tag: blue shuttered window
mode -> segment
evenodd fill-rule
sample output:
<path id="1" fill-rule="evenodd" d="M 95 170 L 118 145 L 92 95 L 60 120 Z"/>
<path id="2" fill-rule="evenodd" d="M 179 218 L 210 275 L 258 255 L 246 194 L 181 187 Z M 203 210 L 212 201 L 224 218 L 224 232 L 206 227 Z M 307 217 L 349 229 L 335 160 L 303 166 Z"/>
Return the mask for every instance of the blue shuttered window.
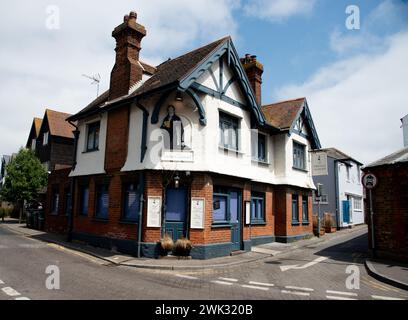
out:
<path id="1" fill-rule="evenodd" d="M 80 189 L 80 207 L 79 214 L 82 215 L 88 215 L 89 194 L 89 188 L 86 186 L 82 186 Z"/>
<path id="2" fill-rule="evenodd" d="M 265 222 L 265 195 L 262 193 L 253 192 L 251 198 L 251 219 L 253 223 Z"/>
<path id="3" fill-rule="evenodd" d="M 103 185 L 99 185 L 97 188 L 96 199 L 96 206 L 95 217 L 101 219 L 108 219 L 109 196 L 108 185 L 104 184 Z"/>
<path id="4" fill-rule="evenodd" d="M 299 212 L 298 199 L 298 195 L 294 194 L 292 196 L 292 223 L 299 223 Z"/>
<path id="5" fill-rule="evenodd" d="M 228 197 L 227 195 L 219 194 L 214 194 L 213 199 L 213 221 L 216 223 L 222 222 L 226 222 L 228 218 L 227 214 L 228 204 L 227 206 L 228 201 Z"/>
<path id="6" fill-rule="evenodd" d="M 307 196 L 303 196 L 302 199 L 302 221 L 303 223 L 307 223 L 308 221 L 308 198 Z"/>
<path id="7" fill-rule="evenodd" d="M 123 220 L 128 221 L 137 222 L 139 218 L 140 204 L 140 197 L 141 195 L 138 184 L 133 183 L 129 183 L 124 185 L 124 201 L 123 216 Z"/>

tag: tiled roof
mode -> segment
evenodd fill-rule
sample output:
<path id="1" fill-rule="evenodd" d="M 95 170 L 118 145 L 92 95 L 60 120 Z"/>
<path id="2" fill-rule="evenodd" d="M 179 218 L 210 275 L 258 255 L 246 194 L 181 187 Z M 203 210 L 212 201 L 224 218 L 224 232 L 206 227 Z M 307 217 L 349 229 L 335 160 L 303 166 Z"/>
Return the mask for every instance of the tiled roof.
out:
<path id="1" fill-rule="evenodd" d="M 375 167 L 385 165 L 390 165 L 398 163 L 408 162 L 408 147 L 405 147 L 393 153 L 366 166 L 366 168 L 373 167 Z"/>
<path id="2" fill-rule="evenodd" d="M 143 83 L 143 85 L 134 92 L 127 96 L 123 96 L 120 100 L 138 96 L 177 82 L 186 76 L 202 61 L 221 45 L 231 37 L 225 37 L 216 41 L 182 55 L 176 58 L 167 60 L 156 67 L 155 68 L 142 62 L 141 63 L 144 68 L 146 73 L 152 73 L 151 77 Z M 109 89 L 79 112 L 73 117 L 76 118 L 86 113 L 94 111 L 109 101 Z"/>
<path id="3" fill-rule="evenodd" d="M 35 128 L 36 134 L 37 137 L 38 135 L 39 134 L 42 122 L 42 119 L 40 118 L 36 118 L 36 116 L 33 120 Z"/>
<path id="4" fill-rule="evenodd" d="M 46 116 L 47 116 L 50 133 L 51 135 L 56 136 L 70 138 L 74 138 L 73 133 L 72 131 L 76 128 L 73 126 L 68 122 L 65 120 L 72 114 L 64 113 L 48 109 L 46 109 Z"/>
<path id="5" fill-rule="evenodd" d="M 229 37 L 225 37 L 216 41 L 194 50 L 178 57 L 174 59 L 170 59 L 159 65 L 155 74 L 149 79 L 137 90 L 131 96 L 136 96 L 170 84 L 179 80 L 180 80 L 190 72 L 205 58 L 223 43 L 229 39 Z"/>
<path id="6" fill-rule="evenodd" d="M 273 126 L 285 130 L 290 129 L 298 114 L 302 107 L 304 106 L 305 98 L 299 98 L 297 99 L 284 101 L 267 105 L 262 106 L 261 110 L 267 122 Z"/>

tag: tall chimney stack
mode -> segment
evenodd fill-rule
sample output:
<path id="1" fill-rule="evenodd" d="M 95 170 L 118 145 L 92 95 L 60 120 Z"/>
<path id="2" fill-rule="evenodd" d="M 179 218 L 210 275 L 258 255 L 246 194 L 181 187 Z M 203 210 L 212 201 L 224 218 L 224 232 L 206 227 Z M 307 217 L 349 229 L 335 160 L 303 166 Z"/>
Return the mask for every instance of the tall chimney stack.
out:
<path id="1" fill-rule="evenodd" d="M 256 100 L 259 106 L 261 106 L 261 88 L 262 82 L 263 66 L 257 59 L 255 55 L 246 54 L 245 57 L 240 59 L 241 63 L 242 64 L 250 82 L 252 88 L 254 92 Z"/>
<path id="2" fill-rule="evenodd" d="M 116 58 L 114 66 L 111 73 L 109 99 L 111 100 L 127 94 L 131 86 L 142 79 L 143 69 L 139 61 L 139 53 L 141 49 L 141 40 L 146 34 L 146 28 L 136 22 L 137 16 L 136 12 L 131 11 L 129 15 L 124 15 L 124 22 L 115 28 L 112 33 L 112 37 L 114 37 L 116 41 Z"/>

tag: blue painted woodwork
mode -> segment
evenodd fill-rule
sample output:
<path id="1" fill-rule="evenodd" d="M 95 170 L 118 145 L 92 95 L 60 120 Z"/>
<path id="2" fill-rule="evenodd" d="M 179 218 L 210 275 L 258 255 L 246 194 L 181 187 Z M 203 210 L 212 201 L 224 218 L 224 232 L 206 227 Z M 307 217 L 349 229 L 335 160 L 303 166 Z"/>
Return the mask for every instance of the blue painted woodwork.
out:
<path id="1" fill-rule="evenodd" d="M 349 223 L 350 221 L 350 201 L 348 200 L 344 200 L 342 201 L 343 217 L 343 222 L 345 223 Z"/>
<path id="2" fill-rule="evenodd" d="M 165 232 L 171 236 L 174 241 L 184 236 L 185 236 L 185 232 L 187 211 L 187 190 L 184 188 L 167 188 L 166 193 L 165 220 Z"/>

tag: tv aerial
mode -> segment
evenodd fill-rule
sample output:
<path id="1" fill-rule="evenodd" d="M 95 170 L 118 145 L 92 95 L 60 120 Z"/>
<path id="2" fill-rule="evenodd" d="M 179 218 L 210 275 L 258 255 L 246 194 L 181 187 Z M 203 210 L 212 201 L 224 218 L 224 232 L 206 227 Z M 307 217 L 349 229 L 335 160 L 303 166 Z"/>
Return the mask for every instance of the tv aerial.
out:
<path id="1" fill-rule="evenodd" d="M 99 95 L 99 86 L 101 79 L 99 72 L 98 74 L 91 76 L 84 74 L 81 75 L 83 76 L 91 80 L 92 80 L 91 85 L 95 85 L 96 83 L 97 87 L 97 98 Z"/>

